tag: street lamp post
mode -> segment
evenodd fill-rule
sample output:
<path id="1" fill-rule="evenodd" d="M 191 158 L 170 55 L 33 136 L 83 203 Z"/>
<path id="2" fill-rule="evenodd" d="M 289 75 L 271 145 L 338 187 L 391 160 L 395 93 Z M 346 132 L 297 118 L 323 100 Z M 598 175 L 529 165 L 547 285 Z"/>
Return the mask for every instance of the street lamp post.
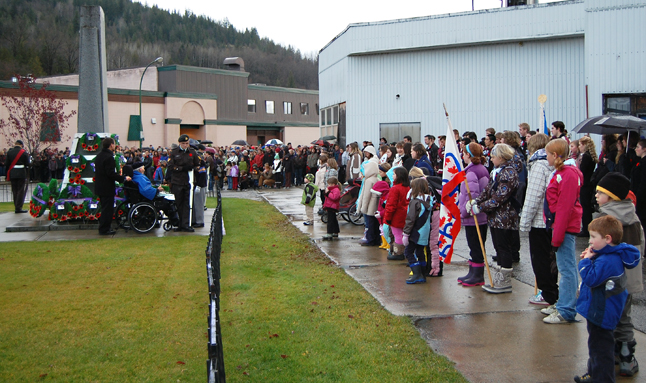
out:
<path id="1" fill-rule="evenodd" d="M 147 69 L 153 64 L 157 62 L 162 62 L 162 66 L 163 64 L 163 58 L 161 57 L 157 57 L 157 58 L 148 64 L 143 72 L 141 76 L 140 82 L 139 93 L 139 111 L 140 129 L 141 127 L 140 134 L 140 140 L 139 138 L 140 146 L 140 150 L 142 147 L 142 142 L 144 138 L 143 136 L 142 109 L 142 85 L 143 79 Z"/>

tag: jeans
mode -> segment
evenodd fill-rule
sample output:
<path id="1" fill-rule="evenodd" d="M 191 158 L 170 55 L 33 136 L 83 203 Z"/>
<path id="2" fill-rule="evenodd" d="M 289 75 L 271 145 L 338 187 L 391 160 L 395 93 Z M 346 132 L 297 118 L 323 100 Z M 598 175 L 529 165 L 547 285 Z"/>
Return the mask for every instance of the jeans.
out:
<path id="1" fill-rule="evenodd" d="M 366 232 L 366 242 L 371 245 L 376 245 L 381 243 L 378 220 L 373 216 L 364 214 L 364 220 L 367 231 Z"/>
<path id="2" fill-rule="evenodd" d="M 294 176 L 295 180 L 295 185 L 297 186 L 303 184 L 303 169 L 301 168 L 295 168 Z"/>
<path id="3" fill-rule="evenodd" d="M 555 304 L 558 301 L 559 293 L 557 282 L 558 276 L 552 273 L 551 268 L 551 232 L 544 228 L 538 228 L 532 227 L 529 233 L 529 243 L 531 262 L 534 273 L 536 278 L 537 288 L 542 290 L 542 295 L 545 301 L 551 305 Z"/>
<path id="4" fill-rule="evenodd" d="M 613 331 L 601 328 L 587 320 L 588 340 L 589 364 L 589 373 L 594 378 L 594 382 L 615 382 L 614 350 L 614 340 Z"/>
<path id="5" fill-rule="evenodd" d="M 410 267 L 418 265 L 425 267 L 427 263 L 425 252 L 425 247 L 427 246 L 417 244 L 411 241 L 408 246 L 405 247 L 404 254 Z"/>
<path id="6" fill-rule="evenodd" d="M 575 251 L 575 235 L 566 233 L 563 242 L 556 253 L 557 266 L 561 277 L 559 283 L 559 297 L 555 307 L 563 318 L 569 321 L 574 320 L 576 315 L 576 308 L 578 281 L 578 276 L 577 263 Z"/>
<path id="7" fill-rule="evenodd" d="M 232 180 L 232 176 L 227 176 L 228 190 L 232 190 L 233 189 Z"/>

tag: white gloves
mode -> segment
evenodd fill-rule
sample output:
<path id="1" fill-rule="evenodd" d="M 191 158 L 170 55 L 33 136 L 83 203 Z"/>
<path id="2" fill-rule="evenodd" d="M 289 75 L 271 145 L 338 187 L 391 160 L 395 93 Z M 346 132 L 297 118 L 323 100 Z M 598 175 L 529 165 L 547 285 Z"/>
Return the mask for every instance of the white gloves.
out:
<path id="1" fill-rule="evenodd" d="M 469 200 L 468 202 L 467 200 L 465 207 L 468 212 L 472 215 L 476 215 L 480 213 L 480 210 L 478 206 L 477 205 L 475 200 Z"/>

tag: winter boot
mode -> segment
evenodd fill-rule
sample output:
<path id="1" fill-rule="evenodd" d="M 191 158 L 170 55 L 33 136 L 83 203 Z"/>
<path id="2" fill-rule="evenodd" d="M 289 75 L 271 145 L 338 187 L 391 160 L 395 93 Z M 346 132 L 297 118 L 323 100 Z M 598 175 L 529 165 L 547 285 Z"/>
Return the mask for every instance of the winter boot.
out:
<path id="1" fill-rule="evenodd" d="M 636 343 L 634 339 L 633 341 L 629 342 L 619 342 L 621 343 L 619 368 L 620 368 L 619 374 L 622 376 L 626 376 L 631 377 L 639 371 L 639 367 L 634 355 Z"/>
<path id="2" fill-rule="evenodd" d="M 493 286 L 486 284 L 481 287 L 486 291 L 495 294 L 504 293 L 511 293 L 512 291 L 511 279 L 512 269 L 510 268 L 501 268 L 496 271 L 493 277 Z"/>
<path id="3" fill-rule="evenodd" d="M 474 271 L 474 266 L 473 268 L 474 263 L 470 260 L 468 261 L 469 267 L 468 272 L 465 276 L 459 277 L 457 279 L 458 283 L 462 284 L 464 279 L 469 279 L 472 275 Z"/>
<path id="4" fill-rule="evenodd" d="M 405 259 L 404 252 L 404 246 L 399 244 L 394 244 L 392 248 L 392 252 L 391 253 L 387 258 L 389 260 L 403 260 Z"/>
<path id="5" fill-rule="evenodd" d="M 413 275 L 409 277 L 406 281 L 407 284 L 411 284 L 424 283 L 426 282 L 426 278 L 422 272 L 422 267 L 419 263 L 415 263 L 410 266 L 410 267 L 413 273 Z"/>
<path id="6" fill-rule="evenodd" d="M 466 287 L 479 286 L 484 285 L 484 267 L 485 267 L 484 263 L 472 263 L 473 271 L 472 275 L 468 278 L 462 281 L 462 285 Z"/>
<path id="7" fill-rule="evenodd" d="M 389 249 L 389 245 L 384 236 L 383 235 L 381 236 L 382 242 L 381 246 L 379 246 L 379 249 Z"/>

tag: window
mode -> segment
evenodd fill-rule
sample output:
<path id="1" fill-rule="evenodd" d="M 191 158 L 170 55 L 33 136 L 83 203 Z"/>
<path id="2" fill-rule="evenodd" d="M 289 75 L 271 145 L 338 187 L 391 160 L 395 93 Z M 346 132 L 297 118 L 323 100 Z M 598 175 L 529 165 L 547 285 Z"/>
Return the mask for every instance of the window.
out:
<path id="1" fill-rule="evenodd" d="M 309 104 L 307 103 L 300 103 L 301 114 L 305 115 L 309 115 Z"/>
<path id="2" fill-rule="evenodd" d="M 328 125 L 332 125 L 332 108 L 327 108 L 326 111 L 326 118 Z"/>
<path id="3" fill-rule="evenodd" d="M 274 101 L 265 100 L 266 113 L 269 114 L 274 114 Z"/>
<path id="4" fill-rule="evenodd" d="M 321 126 L 325 126 L 326 124 L 326 117 L 324 109 L 320 115 L 321 122 Z"/>
<path id="5" fill-rule="evenodd" d="M 338 124 L 339 116 L 339 108 L 338 106 L 334 106 L 332 112 L 332 124 Z"/>
<path id="6" fill-rule="evenodd" d="M 419 142 L 421 137 L 421 123 L 417 122 L 411 122 L 407 123 L 380 123 L 380 137 L 385 137 L 387 140 L 387 142 L 398 142 L 402 140 L 404 136 L 408 135 L 412 137 L 412 142 Z"/>
<path id="7" fill-rule="evenodd" d="M 284 114 L 292 114 L 292 103 L 290 102 L 283 102 L 283 110 Z"/>
<path id="8" fill-rule="evenodd" d="M 46 112 L 44 116 L 41 124 L 40 139 L 43 142 L 61 142 L 61 137 L 58 121 L 55 113 L 50 112 Z"/>
<path id="9" fill-rule="evenodd" d="M 248 99 L 248 112 L 253 113 L 257 112 L 256 111 L 256 100 L 254 99 Z"/>

